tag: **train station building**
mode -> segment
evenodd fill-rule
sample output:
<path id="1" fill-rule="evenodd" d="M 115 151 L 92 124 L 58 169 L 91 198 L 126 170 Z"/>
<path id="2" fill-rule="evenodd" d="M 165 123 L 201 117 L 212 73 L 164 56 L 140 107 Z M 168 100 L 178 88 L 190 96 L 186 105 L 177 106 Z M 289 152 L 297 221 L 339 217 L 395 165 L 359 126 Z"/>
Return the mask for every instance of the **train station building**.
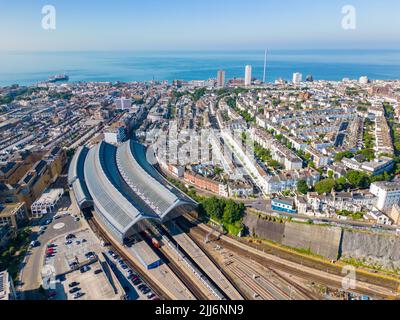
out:
<path id="1" fill-rule="evenodd" d="M 194 201 L 181 192 L 167 181 L 147 160 L 145 147 L 131 140 L 117 147 L 103 141 L 92 148 L 84 147 L 79 148 L 73 158 L 69 169 L 68 180 L 75 199 L 75 203 L 82 209 L 93 208 L 96 219 L 114 238 L 122 243 L 140 230 L 139 223 L 144 220 L 152 220 L 161 223 L 176 218 L 184 213 L 185 209 L 192 210 L 197 205 Z"/>

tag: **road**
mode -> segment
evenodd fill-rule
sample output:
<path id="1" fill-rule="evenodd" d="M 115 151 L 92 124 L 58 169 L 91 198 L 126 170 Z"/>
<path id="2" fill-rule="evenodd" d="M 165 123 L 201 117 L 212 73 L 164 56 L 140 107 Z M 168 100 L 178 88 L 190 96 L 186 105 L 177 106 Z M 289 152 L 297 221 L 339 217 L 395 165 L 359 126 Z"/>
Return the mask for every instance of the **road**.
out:
<path id="1" fill-rule="evenodd" d="M 44 257 L 47 244 L 56 238 L 64 234 L 75 232 L 83 227 L 81 223 L 74 221 L 74 219 L 70 214 L 54 221 L 49 225 L 47 227 L 46 231 L 40 236 L 37 235 L 38 227 L 33 228 L 35 231 L 32 240 L 37 240 L 40 242 L 40 246 L 29 250 L 26 263 L 21 272 L 21 285 L 16 289 L 21 291 L 23 299 L 28 300 L 36 300 L 41 298 L 41 295 L 37 291 L 41 284 L 41 271 L 44 261 Z M 44 219 L 45 220 L 51 218 L 48 214 Z"/>

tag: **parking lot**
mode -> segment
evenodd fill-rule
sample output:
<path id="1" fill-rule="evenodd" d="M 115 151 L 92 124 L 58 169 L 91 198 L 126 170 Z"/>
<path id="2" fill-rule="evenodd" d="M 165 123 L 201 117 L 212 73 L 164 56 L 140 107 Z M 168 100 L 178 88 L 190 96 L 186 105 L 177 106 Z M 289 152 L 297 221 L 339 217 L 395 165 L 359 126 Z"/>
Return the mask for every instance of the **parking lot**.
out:
<path id="1" fill-rule="evenodd" d="M 48 269 L 43 266 L 52 266 L 57 280 L 54 287 L 46 292 L 45 296 L 51 300 L 120 300 L 124 295 L 127 300 L 148 300 L 157 298 L 135 273 L 119 261 L 106 253 L 107 249 L 102 246 L 100 241 L 81 217 L 74 213 L 68 197 L 63 197 L 55 214 L 48 214 L 36 221 L 33 230 L 36 234 L 32 242 L 28 259 L 22 275 L 23 288 L 33 293 L 26 298 L 39 299 L 40 294 L 33 294 L 37 288 L 41 285 L 43 272 Z M 94 273 L 101 268 L 101 264 L 97 260 L 98 256 L 104 261 L 103 251 L 109 267 L 106 275 L 103 271 L 96 274 Z M 90 269 L 81 274 L 80 267 L 84 265 L 88 265 Z M 75 282 L 79 284 L 72 287 L 68 287 Z M 75 297 L 75 293 L 83 296 Z M 70 290 L 77 291 L 70 294 Z"/>
<path id="2" fill-rule="evenodd" d="M 34 244 L 29 250 L 25 259 L 24 265 L 20 275 L 20 286 L 18 289 L 24 294 L 24 298 L 36 300 L 41 298 L 41 294 L 37 291 L 41 284 L 41 271 L 45 262 L 44 260 L 45 250 L 48 242 L 64 234 L 74 232 L 82 228 L 81 221 L 77 221 L 74 217 L 70 215 L 70 210 L 66 207 L 61 207 L 57 212 L 57 219 L 54 219 L 54 214 L 49 214 L 39 221 L 37 221 L 35 226 L 32 229 L 33 234 L 31 239 Z"/>
<path id="3" fill-rule="evenodd" d="M 64 300 L 116 300 L 121 299 L 124 295 L 127 300 L 146 300 L 157 299 L 156 296 L 146 284 L 142 282 L 138 275 L 125 264 L 123 260 L 111 251 L 102 247 L 100 242 L 90 229 L 82 230 L 65 234 L 48 243 L 44 264 L 53 265 L 59 280 L 55 289 L 50 291 L 48 295 L 51 299 Z M 97 261 L 97 257 L 101 259 L 107 263 L 112 274 L 111 277 L 115 279 L 120 290 L 114 291 L 115 287 L 111 284 L 110 280 L 101 268 L 101 264 Z M 88 269 L 83 272 L 79 269 L 85 265 Z"/>
<path id="4" fill-rule="evenodd" d="M 120 300 L 124 292 L 115 292 L 113 287 L 109 281 L 106 275 L 103 271 L 99 272 L 99 270 L 102 270 L 99 262 L 90 265 L 88 271 L 82 273 L 78 270 L 66 275 L 65 279 L 62 283 L 62 289 L 61 286 L 59 291 L 58 289 L 56 299 L 65 300 Z M 75 298 L 75 293 L 79 293 L 80 298 Z M 70 291 L 77 291 L 74 293 L 70 293 Z M 75 285 L 72 287 L 69 285 Z"/>
<path id="5" fill-rule="evenodd" d="M 59 237 L 54 241 L 48 244 L 52 247 L 47 249 L 45 261 L 44 263 L 54 266 L 57 275 L 71 271 L 71 266 L 74 262 L 76 265 L 83 264 L 90 259 L 89 253 L 93 253 L 98 256 L 102 249 L 99 241 L 90 230 L 83 230 L 81 231 L 69 234 Z"/>
<path id="6" fill-rule="evenodd" d="M 151 290 L 134 271 L 129 268 L 120 257 L 111 250 L 109 250 L 105 255 L 108 263 L 116 276 L 125 290 L 126 294 L 128 300 L 154 300 L 159 299 Z"/>

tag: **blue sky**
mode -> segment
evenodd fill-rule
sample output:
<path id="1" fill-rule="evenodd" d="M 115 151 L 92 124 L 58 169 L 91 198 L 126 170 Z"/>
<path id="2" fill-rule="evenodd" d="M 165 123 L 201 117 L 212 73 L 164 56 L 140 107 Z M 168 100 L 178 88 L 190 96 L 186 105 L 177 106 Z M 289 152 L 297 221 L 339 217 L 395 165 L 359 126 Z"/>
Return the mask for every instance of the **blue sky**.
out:
<path id="1" fill-rule="evenodd" d="M 381 49 L 400 48 L 400 0 L 321 0 L 185 0 L 84 0 L 0 0 L 0 50 L 51 50 L 60 51 L 71 50 L 75 51 L 84 50 L 233 50 L 269 48 L 273 49 L 348 48 Z M 54 5 L 57 11 L 57 29 L 53 31 L 46 31 L 41 28 L 42 6 L 47 4 Z M 342 6 L 352 4 L 357 10 L 357 30 L 345 30 L 341 28 Z"/>

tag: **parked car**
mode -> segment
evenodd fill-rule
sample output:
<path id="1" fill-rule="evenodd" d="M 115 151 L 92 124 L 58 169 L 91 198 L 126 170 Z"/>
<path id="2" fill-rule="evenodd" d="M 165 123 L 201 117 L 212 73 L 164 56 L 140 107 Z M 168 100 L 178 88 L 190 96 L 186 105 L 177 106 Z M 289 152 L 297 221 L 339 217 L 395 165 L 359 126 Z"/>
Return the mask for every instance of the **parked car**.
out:
<path id="1" fill-rule="evenodd" d="M 79 282 L 73 281 L 75 282 L 70 283 L 69 286 L 71 288 L 75 287 L 79 285 Z"/>
<path id="2" fill-rule="evenodd" d="M 36 240 L 34 242 L 33 240 L 30 244 L 31 249 L 32 248 L 40 246 L 40 242 Z"/>
<path id="3" fill-rule="evenodd" d="M 68 292 L 71 294 L 78 293 L 76 292 L 80 291 L 80 288 L 79 287 L 75 287 L 73 288 Z"/>
<path id="4" fill-rule="evenodd" d="M 73 299 L 77 299 L 83 296 L 85 294 L 81 292 L 76 292 L 78 293 L 75 293 L 73 297 L 75 298 Z"/>
<path id="5" fill-rule="evenodd" d="M 92 253 L 86 253 L 85 256 L 87 259 L 92 260 L 96 259 L 97 255 L 96 257 L 96 254 Z"/>
<path id="6" fill-rule="evenodd" d="M 66 236 L 66 240 L 76 239 L 76 236 L 73 234 L 69 234 Z"/>
<path id="7" fill-rule="evenodd" d="M 100 269 L 98 269 L 94 271 L 94 275 L 95 273 L 96 275 L 101 273 L 104 272 Z"/>
<path id="8" fill-rule="evenodd" d="M 80 270 L 81 273 L 84 273 L 90 270 L 90 267 L 88 266 L 83 266 Z"/>
<path id="9" fill-rule="evenodd" d="M 136 279 L 138 280 L 133 281 L 133 284 L 136 286 L 140 285 L 142 282 L 140 279 Z"/>

